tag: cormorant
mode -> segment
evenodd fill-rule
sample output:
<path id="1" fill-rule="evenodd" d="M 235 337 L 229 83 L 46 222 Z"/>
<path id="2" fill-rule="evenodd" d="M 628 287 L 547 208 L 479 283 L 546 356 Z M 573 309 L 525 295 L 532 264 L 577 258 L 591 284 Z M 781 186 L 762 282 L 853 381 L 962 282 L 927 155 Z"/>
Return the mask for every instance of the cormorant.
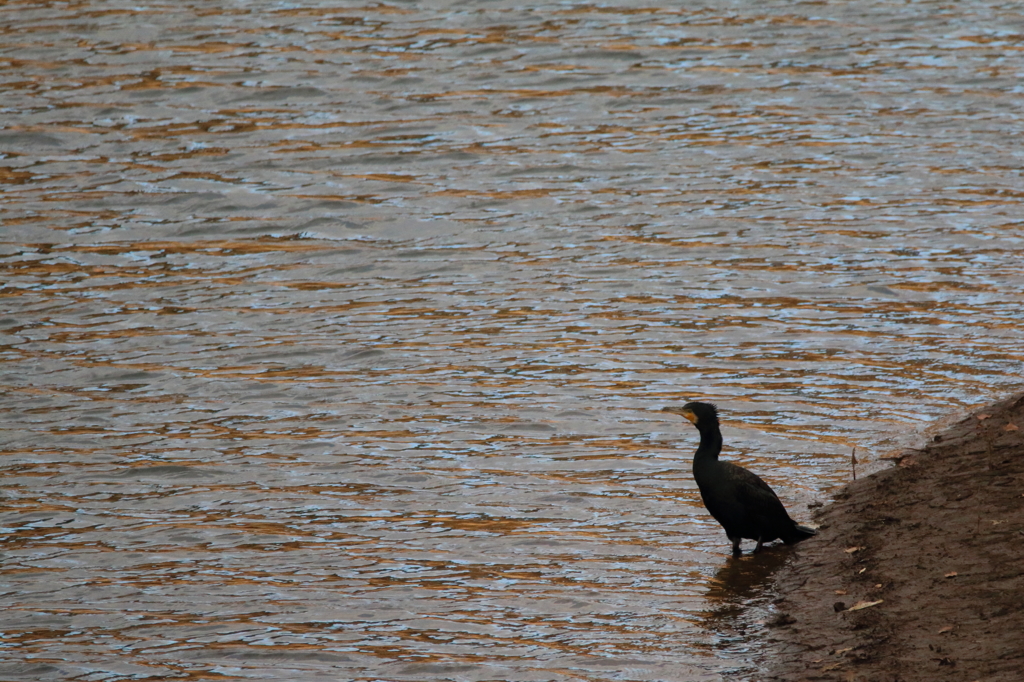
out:
<path id="1" fill-rule="evenodd" d="M 700 444 L 694 455 L 692 470 L 706 508 L 723 527 L 732 545 L 733 556 L 739 556 L 741 539 L 757 540 L 755 553 L 761 551 L 763 543 L 781 539 L 787 544 L 792 544 L 817 534 L 814 529 L 800 525 L 791 519 L 780 500 L 770 486 L 752 472 L 731 462 L 718 460 L 722 445 L 717 408 L 712 403 L 690 402 L 681 407 L 667 407 L 662 410 L 681 415 L 694 424 L 700 433 Z"/>

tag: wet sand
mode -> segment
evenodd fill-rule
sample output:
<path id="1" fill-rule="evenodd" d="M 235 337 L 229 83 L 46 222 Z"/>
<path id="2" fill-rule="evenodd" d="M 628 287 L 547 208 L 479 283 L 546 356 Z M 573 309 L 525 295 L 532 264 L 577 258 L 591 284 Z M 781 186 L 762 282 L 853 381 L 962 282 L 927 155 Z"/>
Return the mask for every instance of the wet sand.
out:
<path id="1" fill-rule="evenodd" d="M 766 680 L 869 680 L 876 682 L 930 680 L 1020 680 L 1024 664 L 1024 475 L 1024 392 L 969 414 L 930 438 L 926 446 L 896 453 L 893 467 L 849 484 L 818 516 L 820 536 L 800 546 L 795 560 L 778 574 L 779 597 L 769 633 L 775 652 L 765 659 Z"/>

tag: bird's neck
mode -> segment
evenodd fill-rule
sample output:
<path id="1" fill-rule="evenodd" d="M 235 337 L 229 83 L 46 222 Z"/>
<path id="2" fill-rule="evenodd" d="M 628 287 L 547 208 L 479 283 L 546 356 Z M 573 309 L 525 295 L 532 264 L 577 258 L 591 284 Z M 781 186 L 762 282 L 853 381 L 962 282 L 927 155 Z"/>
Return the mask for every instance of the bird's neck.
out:
<path id="1" fill-rule="evenodd" d="M 722 437 L 719 429 L 716 424 L 715 426 L 700 430 L 701 439 L 700 444 L 694 456 L 694 463 L 706 461 L 717 461 L 722 448 Z"/>

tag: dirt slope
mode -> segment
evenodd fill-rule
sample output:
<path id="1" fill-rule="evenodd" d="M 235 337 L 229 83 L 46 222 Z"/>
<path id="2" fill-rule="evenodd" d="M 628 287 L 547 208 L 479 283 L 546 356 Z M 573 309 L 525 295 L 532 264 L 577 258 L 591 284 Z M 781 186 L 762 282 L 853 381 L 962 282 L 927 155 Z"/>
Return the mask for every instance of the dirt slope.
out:
<path id="1" fill-rule="evenodd" d="M 799 545 L 795 559 L 778 574 L 779 609 L 769 631 L 776 652 L 763 662 L 765 680 L 862 680 L 874 682 L 949 681 L 1019 682 L 1024 679 L 1024 393 L 970 414 L 934 437 L 924 450 L 902 450 L 894 467 L 851 483 L 818 516 L 820 535 Z"/>

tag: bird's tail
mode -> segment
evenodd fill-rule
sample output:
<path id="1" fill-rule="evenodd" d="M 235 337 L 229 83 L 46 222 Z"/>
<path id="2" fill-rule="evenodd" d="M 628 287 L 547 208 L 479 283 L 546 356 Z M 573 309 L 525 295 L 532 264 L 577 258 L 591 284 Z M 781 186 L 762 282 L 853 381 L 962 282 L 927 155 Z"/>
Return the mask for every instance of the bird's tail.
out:
<path id="1" fill-rule="evenodd" d="M 807 526 L 796 524 L 794 524 L 792 532 L 782 539 L 787 544 L 794 544 L 817 534 L 816 530 Z"/>

